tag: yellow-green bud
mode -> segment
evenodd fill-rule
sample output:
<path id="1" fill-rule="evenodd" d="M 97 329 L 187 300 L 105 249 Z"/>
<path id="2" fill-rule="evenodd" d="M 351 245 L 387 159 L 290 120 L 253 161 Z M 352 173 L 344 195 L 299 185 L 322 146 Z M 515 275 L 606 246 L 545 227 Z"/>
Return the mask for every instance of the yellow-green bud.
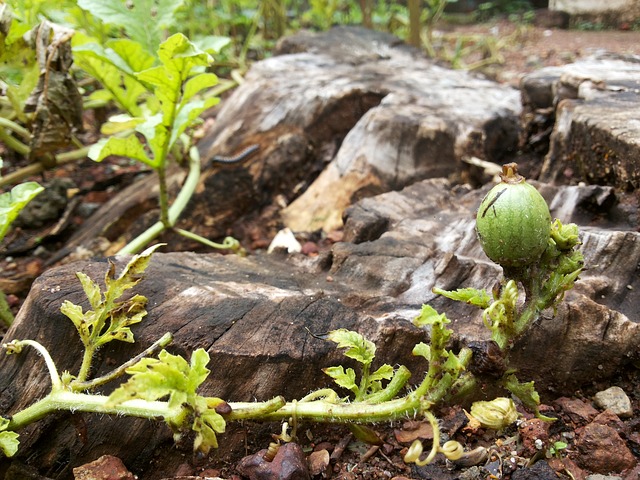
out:
<path id="1" fill-rule="evenodd" d="M 514 402 L 509 398 L 503 397 L 499 397 L 491 401 L 482 401 L 474 402 L 471 407 L 471 416 L 478 420 L 483 427 L 498 430 L 505 428 L 515 422 L 518 418 L 518 414 Z"/>

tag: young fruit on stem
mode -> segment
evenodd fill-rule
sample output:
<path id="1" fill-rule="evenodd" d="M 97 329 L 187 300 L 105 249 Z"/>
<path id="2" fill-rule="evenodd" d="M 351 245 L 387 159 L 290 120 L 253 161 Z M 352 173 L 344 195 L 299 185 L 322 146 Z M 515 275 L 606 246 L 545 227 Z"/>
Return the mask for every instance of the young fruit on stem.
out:
<path id="1" fill-rule="evenodd" d="M 503 165 L 502 182 L 491 189 L 484 198 L 478 210 L 476 220 L 476 231 L 483 250 L 490 259 L 504 267 L 511 268 L 520 268 L 537 262 L 548 245 L 551 225 L 551 217 L 546 201 L 534 187 L 527 183 L 523 177 L 517 173 L 517 164 L 512 163 Z"/>

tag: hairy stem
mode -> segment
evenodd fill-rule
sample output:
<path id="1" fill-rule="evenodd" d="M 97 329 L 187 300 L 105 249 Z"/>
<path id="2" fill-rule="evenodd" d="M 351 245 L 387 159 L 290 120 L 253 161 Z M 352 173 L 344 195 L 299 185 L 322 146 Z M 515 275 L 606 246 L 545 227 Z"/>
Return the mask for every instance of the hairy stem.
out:
<path id="1" fill-rule="evenodd" d="M 152 419 L 163 418 L 171 418 L 179 413 L 180 408 L 170 409 L 167 402 L 140 400 L 136 399 L 128 401 L 116 406 L 109 405 L 107 396 L 78 393 L 60 389 L 53 391 L 41 400 L 12 416 L 8 429 L 12 431 L 18 430 L 50 414 L 60 410 L 77 411 L 129 416 Z"/>
<path id="2" fill-rule="evenodd" d="M 102 385 L 119 377 L 125 373 L 126 369 L 135 364 L 143 358 L 149 357 L 155 354 L 157 351 L 171 343 L 173 339 L 171 333 L 167 333 L 142 352 L 121 365 L 117 368 L 107 374 L 89 381 L 75 381 L 70 386 L 73 391 L 83 391 L 90 390 L 98 386 Z"/>
<path id="3" fill-rule="evenodd" d="M 189 154 L 189 172 L 185 181 L 176 199 L 168 210 L 167 216 L 167 220 L 170 226 L 175 225 L 195 191 L 200 175 L 200 158 L 199 153 L 196 147 L 191 147 Z M 121 254 L 133 254 L 138 252 L 167 229 L 161 220 L 150 227 L 145 231 L 122 248 L 118 253 Z"/>

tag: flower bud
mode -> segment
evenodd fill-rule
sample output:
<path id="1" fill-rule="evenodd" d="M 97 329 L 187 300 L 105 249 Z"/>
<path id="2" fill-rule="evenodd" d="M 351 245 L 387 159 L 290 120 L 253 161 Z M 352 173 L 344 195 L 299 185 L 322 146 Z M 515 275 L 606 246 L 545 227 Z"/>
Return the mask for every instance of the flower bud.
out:
<path id="1" fill-rule="evenodd" d="M 518 418 L 518 414 L 514 402 L 509 398 L 503 397 L 499 397 L 491 401 L 482 401 L 474 402 L 471 407 L 471 416 L 478 420 L 483 427 L 498 430 L 505 428 L 515 422 Z"/>

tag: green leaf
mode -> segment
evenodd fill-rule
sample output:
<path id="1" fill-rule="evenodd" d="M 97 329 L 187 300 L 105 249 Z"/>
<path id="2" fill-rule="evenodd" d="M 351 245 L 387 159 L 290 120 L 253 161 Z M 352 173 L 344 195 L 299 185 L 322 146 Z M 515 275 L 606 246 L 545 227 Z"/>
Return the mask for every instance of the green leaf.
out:
<path id="1" fill-rule="evenodd" d="M 6 192 L 0 195 L 0 241 L 4 238 L 11 224 L 17 217 L 22 209 L 37 195 L 45 189 L 35 182 L 26 182 L 13 187 L 10 192 Z"/>
<path id="2" fill-rule="evenodd" d="M 132 377 L 109 395 L 108 405 L 117 405 L 132 399 L 142 399 L 150 401 L 158 400 L 168 396 L 168 407 L 176 412 L 173 416 L 164 418 L 174 431 L 189 429 L 195 432 L 194 449 L 206 453 L 212 448 L 217 448 L 216 433 L 224 432 L 226 423 L 223 417 L 215 409 L 215 405 L 223 402 L 216 398 L 205 398 L 197 394 L 197 389 L 206 379 L 210 371 L 206 366 L 210 357 L 204 349 L 198 349 L 193 352 L 189 364 L 183 357 L 170 354 L 165 350 L 161 351 L 157 359 L 145 358 L 126 370 Z M 191 418 L 193 423 L 187 424 Z"/>
<path id="3" fill-rule="evenodd" d="M 351 368 L 349 368 L 345 371 L 343 366 L 336 366 L 332 367 L 324 368 L 323 372 L 332 378 L 339 386 L 351 391 L 358 394 L 359 387 L 356 383 L 356 376 L 355 371 Z"/>
<path id="4" fill-rule="evenodd" d="M 210 360 L 208 353 L 203 349 L 201 348 L 194 351 L 191 357 L 189 374 L 188 378 L 190 391 L 195 392 L 202 382 L 204 382 L 211 371 L 206 367 Z"/>
<path id="5" fill-rule="evenodd" d="M 113 135 L 122 132 L 132 131 L 145 122 L 145 118 L 139 117 L 132 117 L 127 114 L 118 114 L 110 117 L 108 121 L 101 126 L 101 133 L 105 135 Z"/>
<path id="6" fill-rule="evenodd" d="M 385 364 L 380 367 L 374 372 L 369 375 L 369 383 L 378 382 L 381 380 L 388 380 L 392 378 L 394 373 L 394 370 L 392 366 L 387 364 Z"/>
<path id="7" fill-rule="evenodd" d="M 181 103 L 184 104 L 194 96 L 204 89 L 215 86 L 218 82 L 218 77 L 212 73 L 203 73 L 192 77 L 185 82 L 183 89 L 183 93 Z"/>
<path id="8" fill-rule="evenodd" d="M 347 350 L 344 355 L 357 361 L 365 365 L 370 365 L 375 357 L 376 347 L 374 343 L 366 339 L 359 333 L 343 329 L 340 329 L 329 332 L 328 339 L 338 344 L 338 348 L 346 348 Z"/>
<path id="9" fill-rule="evenodd" d="M 109 48 L 105 49 L 96 43 L 86 43 L 75 46 L 73 50 L 75 63 L 81 68 L 98 80 L 111 95 L 112 99 L 124 110 L 135 116 L 141 113 L 138 104 L 142 95 L 149 91 L 136 77 L 134 72 L 147 68 L 153 64 L 154 58 L 142 50 L 141 47 L 126 40 L 119 40 L 112 43 L 119 51 Z M 125 55 L 124 59 L 121 55 Z"/>
<path id="10" fill-rule="evenodd" d="M 144 122 L 137 125 L 136 130 L 144 136 L 154 156 L 154 168 L 159 169 L 163 168 L 166 159 L 164 156 L 164 148 L 168 135 L 167 128 L 163 123 L 163 115 L 160 113 L 146 117 Z"/>
<path id="11" fill-rule="evenodd" d="M 521 383 L 513 373 L 504 379 L 504 387 L 517 397 L 523 404 L 527 408 L 533 411 L 537 412 L 540 402 L 540 398 L 538 393 L 535 389 L 533 381 L 529 382 Z"/>
<path id="12" fill-rule="evenodd" d="M 105 51 L 106 56 L 111 62 L 115 66 L 122 72 L 132 76 L 136 73 L 152 67 L 155 61 L 155 57 L 151 54 L 143 49 L 142 45 L 131 39 L 111 39 L 106 44 L 107 48 Z"/>
<path id="13" fill-rule="evenodd" d="M 18 439 L 19 435 L 15 432 L 11 431 L 7 431 L 10 421 L 4 417 L 0 417 L 0 449 L 6 457 L 12 457 L 17 452 L 19 447 L 19 443 Z"/>
<path id="14" fill-rule="evenodd" d="M 173 81 L 173 79 L 167 77 L 167 69 L 163 66 L 156 66 L 141 71 L 136 74 L 136 78 L 141 81 L 149 84 L 155 87 L 167 85 L 169 81 Z"/>
<path id="15" fill-rule="evenodd" d="M 211 97 L 203 100 L 194 100 L 181 107 L 176 116 L 172 130 L 169 148 L 171 148 L 175 142 L 189 126 L 193 124 L 195 120 L 202 112 L 215 105 L 219 102 L 219 98 L 215 97 Z"/>
<path id="16" fill-rule="evenodd" d="M 111 137 L 107 139 L 102 139 L 91 147 L 88 153 L 89 158 L 99 162 L 111 155 L 118 155 L 138 160 L 150 166 L 155 169 L 157 166 L 156 162 L 147 155 L 144 147 L 138 139 L 134 135 L 124 138 Z"/>
<path id="17" fill-rule="evenodd" d="M 192 41 L 199 49 L 208 53 L 212 55 L 220 52 L 224 48 L 232 43 L 231 38 L 222 36 L 215 36 L 206 36 L 202 37 L 192 40 Z"/>
<path id="18" fill-rule="evenodd" d="M 116 298 L 122 295 L 124 291 L 133 287 L 141 280 L 143 274 L 146 270 L 151 260 L 152 254 L 163 244 L 158 244 L 148 248 L 139 254 L 133 256 L 124 268 L 118 277 L 114 282 L 113 275 L 113 269 L 110 269 L 105 276 L 105 283 L 110 291 L 107 295 L 113 294 Z"/>
<path id="19" fill-rule="evenodd" d="M 83 273 L 76 273 L 93 310 L 84 312 L 82 307 L 65 300 L 61 307 L 61 312 L 73 322 L 85 347 L 94 350 L 113 340 L 128 342 L 134 342 L 133 334 L 129 327 L 140 322 L 146 314 L 145 306 L 147 299 L 141 295 L 135 295 L 121 302 L 117 301 L 125 292 L 138 284 L 149 263 L 152 253 L 161 245 L 154 245 L 138 255 L 134 255 L 124 268 L 121 274 L 115 279 L 115 265 L 110 262 L 110 267 L 105 276 L 106 291 L 102 293 L 98 285 Z"/>
<path id="20" fill-rule="evenodd" d="M 465 370 L 464 366 L 463 366 L 458 357 L 452 351 L 447 351 L 447 358 L 443 365 L 443 370 L 449 373 L 455 378 L 461 371 Z"/>
<path id="21" fill-rule="evenodd" d="M 187 80 L 194 66 L 200 66 L 207 67 L 212 63 L 213 59 L 208 53 L 201 50 L 184 35 L 180 33 L 178 33 L 171 36 L 161 44 L 158 52 L 158 56 L 162 64 L 171 71 L 179 72 L 181 76 L 180 81 Z"/>
<path id="22" fill-rule="evenodd" d="M 83 288 L 84 292 L 88 299 L 91 305 L 94 310 L 99 308 L 102 298 L 100 286 L 92 280 L 85 274 L 81 272 L 77 272 L 76 275 L 80 281 Z"/>
<path id="23" fill-rule="evenodd" d="M 425 358 L 426 360 L 430 360 L 431 350 L 430 346 L 429 345 L 424 343 L 425 342 L 420 342 L 413 347 L 412 354 L 415 356 L 421 356 Z"/>
<path id="24" fill-rule="evenodd" d="M 94 344 L 99 347 L 113 340 L 118 340 L 130 343 L 134 343 L 134 336 L 129 327 L 142 321 L 147 312 L 144 308 L 147 298 L 141 295 L 135 295 L 134 297 L 120 304 L 110 312 L 110 322 L 106 329 L 101 332 L 99 337 Z"/>
<path id="25" fill-rule="evenodd" d="M 205 454 L 209 453 L 210 448 L 217 448 L 218 444 L 216 434 L 225 432 L 226 423 L 223 417 L 213 409 L 204 409 L 198 408 L 204 412 L 195 417 L 193 424 L 191 429 L 197 433 L 194 443 L 194 450 L 199 451 Z"/>
<path id="26" fill-rule="evenodd" d="M 453 291 L 448 291 L 437 288 L 433 288 L 433 292 L 453 300 L 467 303 L 484 309 L 485 308 L 489 307 L 493 300 L 490 294 L 486 291 L 473 288 L 464 288 Z"/>
<path id="27" fill-rule="evenodd" d="M 161 351 L 157 359 L 145 358 L 126 370 L 132 377 L 112 393 L 109 398 L 109 405 L 116 405 L 132 398 L 139 398 L 151 401 L 160 399 L 169 395 L 169 408 L 176 408 L 193 397 L 201 383 L 205 380 L 210 372 L 206 367 L 210 357 L 204 349 L 198 349 L 192 353 L 190 364 L 181 356 L 171 354 L 165 350 Z"/>
<path id="28" fill-rule="evenodd" d="M 414 325 L 419 326 L 417 327 L 432 325 L 442 325 L 450 323 L 450 321 L 445 314 L 440 314 L 432 307 L 428 305 L 423 305 L 421 312 L 418 317 L 413 320 Z"/>
<path id="29" fill-rule="evenodd" d="M 82 307 L 74 304 L 68 300 L 65 300 L 61 307 L 61 312 L 71 320 L 76 327 L 81 337 L 88 337 L 90 333 L 88 329 L 87 323 Z"/>
<path id="30" fill-rule="evenodd" d="M 119 0 L 78 0 L 78 5 L 107 24 L 123 28 L 130 39 L 141 44 L 146 51 L 154 53 L 159 45 L 165 30 L 174 24 L 174 12 L 185 2 L 181 0 L 133 0 L 126 2 Z"/>

